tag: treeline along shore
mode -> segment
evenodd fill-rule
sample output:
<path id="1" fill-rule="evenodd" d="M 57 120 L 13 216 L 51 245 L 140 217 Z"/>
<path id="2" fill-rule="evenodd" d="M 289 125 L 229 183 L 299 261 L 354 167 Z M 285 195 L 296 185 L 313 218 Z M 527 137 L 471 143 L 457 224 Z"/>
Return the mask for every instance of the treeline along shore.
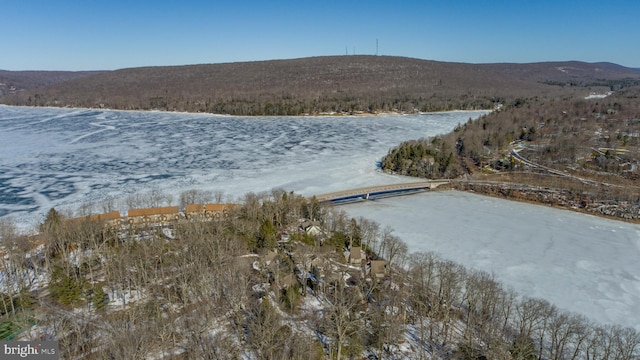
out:
<path id="1" fill-rule="evenodd" d="M 458 125 L 451 133 L 431 138 L 406 141 L 389 151 L 382 161 L 382 168 L 388 172 L 431 179 L 448 178 L 460 180 L 454 183 L 456 188 L 506 198 L 546 204 L 618 219 L 637 222 L 640 218 L 640 103 L 640 89 L 636 86 L 622 89 L 601 97 L 557 97 L 539 96 L 518 99 L 474 121 Z"/>
<path id="2" fill-rule="evenodd" d="M 101 108 L 131 110 L 154 110 L 243 115 L 347 114 L 389 112 L 426 112 L 462 109 L 493 109 L 497 104 L 512 102 L 515 98 L 545 95 L 556 96 L 582 94 L 592 91 L 606 91 L 636 84 L 640 81 L 640 72 L 610 63 L 555 62 L 524 64 L 474 64 L 452 63 L 387 56 L 326 56 L 300 59 L 158 67 L 146 67 L 97 72 L 16 72 L 0 71 L 0 103 L 15 105 Z"/>

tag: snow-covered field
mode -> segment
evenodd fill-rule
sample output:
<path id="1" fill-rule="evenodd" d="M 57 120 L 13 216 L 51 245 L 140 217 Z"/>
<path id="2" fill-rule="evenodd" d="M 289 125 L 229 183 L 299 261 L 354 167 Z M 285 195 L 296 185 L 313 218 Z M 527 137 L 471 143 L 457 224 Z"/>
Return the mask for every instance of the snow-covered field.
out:
<path id="1" fill-rule="evenodd" d="M 581 313 L 600 323 L 613 323 L 640 329 L 640 226 L 547 207 L 509 201 L 467 193 L 450 191 L 391 198 L 342 206 L 351 216 L 362 216 L 376 221 L 383 226 L 391 226 L 399 237 L 406 241 L 411 251 L 431 251 L 468 267 L 492 273 L 504 284 L 527 296 L 543 298 L 565 310 Z"/>
<path id="2" fill-rule="evenodd" d="M 11 214 L 22 224 L 35 225 L 50 207 L 75 209 L 82 203 L 97 202 L 109 196 L 121 199 L 127 195 L 157 189 L 173 195 L 176 204 L 179 192 L 188 189 L 222 191 L 234 199 L 250 192 L 266 191 L 278 187 L 308 195 L 364 186 L 398 182 L 403 178 L 386 175 L 376 169 L 376 162 L 392 147 L 405 140 L 445 133 L 471 117 L 475 118 L 486 112 L 456 112 L 403 116 L 349 117 L 236 117 L 158 112 L 134 112 L 79 109 L 35 108 L 0 106 L 0 217 Z"/>

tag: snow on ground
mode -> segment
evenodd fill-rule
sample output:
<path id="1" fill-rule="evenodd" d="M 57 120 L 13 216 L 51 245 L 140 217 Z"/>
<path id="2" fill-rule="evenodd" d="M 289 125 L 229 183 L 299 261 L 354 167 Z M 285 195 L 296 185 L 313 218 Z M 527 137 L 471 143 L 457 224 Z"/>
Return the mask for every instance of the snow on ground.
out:
<path id="1" fill-rule="evenodd" d="M 581 313 L 598 322 L 619 324 L 640 329 L 640 226 L 552 208 L 510 201 L 461 192 L 447 191 L 384 199 L 342 206 L 351 216 L 362 216 L 376 221 L 383 226 L 391 226 L 399 237 L 406 241 L 410 251 L 431 251 L 468 267 L 493 273 L 504 284 L 527 296 L 543 298 L 563 309 Z"/>
<path id="2" fill-rule="evenodd" d="M 586 99 L 602 99 L 607 97 L 611 95 L 612 93 L 613 92 L 608 92 L 604 94 L 592 93 L 585 97 L 583 98 Z"/>
<path id="3" fill-rule="evenodd" d="M 124 308 L 133 302 L 136 302 L 142 299 L 143 295 L 140 291 L 134 290 L 113 290 L 109 288 L 105 287 L 104 290 L 109 296 L 109 301 L 107 305 L 109 309 L 119 310 Z"/>
<path id="4" fill-rule="evenodd" d="M 20 289 L 17 285 L 21 283 L 28 284 L 32 290 L 37 290 L 43 287 L 48 283 L 48 279 L 45 273 L 36 271 L 33 269 L 24 270 L 20 272 L 10 273 L 11 269 L 4 266 L 0 267 L 0 293 L 15 293 L 20 291 Z"/>

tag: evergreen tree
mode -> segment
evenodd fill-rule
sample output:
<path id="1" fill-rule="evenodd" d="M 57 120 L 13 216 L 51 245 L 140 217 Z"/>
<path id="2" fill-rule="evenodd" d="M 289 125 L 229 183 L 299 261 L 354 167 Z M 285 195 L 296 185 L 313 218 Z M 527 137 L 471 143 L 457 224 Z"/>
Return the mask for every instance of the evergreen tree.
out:
<path id="1" fill-rule="evenodd" d="M 72 306 L 81 302 L 83 292 L 85 285 L 85 280 L 72 274 L 71 275 L 60 266 L 54 266 L 49 283 L 49 289 L 53 298 L 57 300 L 60 304 Z"/>
<path id="2" fill-rule="evenodd" d="M 102 286 L 103 285 L 99 283 L 95 285 L 93 292 L 92 300 L 94 307 L 97 311 L 104 311 L 109 301 L 109 298 Z"/>
<path id="3" fill-rule="evenodd" d="M 43 223 L 39 227 L 39 231 L 42 233 L 47 233 L 51 235 L 58 235 L 61 226 L 62 218 L 58 211 L 53 208 L 51 208 L 48 213 Z"/>
<path id="4" fill-rule="evenodd" d="M 271 219 L 267 219 L 262 222 L 259 233 L 258 239 L 258 243 L 257 245 L 258 249 L 272 249 L 277 247 L 277 230 Z"/>

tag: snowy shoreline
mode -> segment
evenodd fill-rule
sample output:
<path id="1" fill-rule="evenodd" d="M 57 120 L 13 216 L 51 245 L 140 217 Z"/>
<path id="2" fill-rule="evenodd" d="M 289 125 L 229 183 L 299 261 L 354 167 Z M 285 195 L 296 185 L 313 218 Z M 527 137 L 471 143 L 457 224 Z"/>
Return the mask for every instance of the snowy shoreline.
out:
<path id="1" fill-rule="evenodd" d="M 640 274 L 636 262 L 640 255 L 640 225 L 607 219 L 571 211 L 458 191 L 437 191 L 402 197 L 390 198 L 341 206 L 350 216 L 367 218 L 394 229 L 394 233 L 406 242 L 410 251 L 430 251 L 473 269 L 485 271 L 496 276 L 501 282 L 525 296 L 543 298 L 563 309 L 580 313 L 601 323 L 620 324 L 640 330 Z"/>
<path id="2" fill-rule="evenodd" d="M 204 112 L 173 111 L 156 109 L 146 110 L 134 109 L 136 110 L 126 109 L 98 108 L 50 106 L 36 106 L 18 105 L 0 104 L 0 107 L 27 108 L 28 109 L 59 109 L 76 110 L 99 111 L 129 112 L 154 113 L 192 115 L 207 115 L 215 117 L 248 118 L 282 118 L 311 117 L 309 118 L 322 117 L 385 117 L 417 115 L 424 115 L 445 113 L 484 112 L 489 113 L 499 108 L 499 106 L 491 110 L 483 109 L 459 109 L 429 112 L 400 112 L 396 111 L 378 112 L 332 113 L 301 114 L 299 115 L 240 115 L 220 114 Z"/>
<path id="3" fill-rule="evenodd" d="M 132 194 L 158 190 L 167 192 L 177 201 L 180 192 L 189 189 L 223 191 L 227 196 L 237 198 L 249 192 L 269 191 L 273 188 L 282 188 L 305 196 L 353 188 L 399 182 L 405 178 L 381 173 L 374 164 L 392 147 L 409 138 L 434 136 L 448 132 L 460 123 L 487 113 L 483 111 L 465 111 L 399 116 L 353 116 L 347 121 L 341 116 L 316 117 L 242 117 L 205 114 L 140 111 L 123 111 L 0 106 L 0 171 L 4 176 L 0 178 L 0 216 L 14 214 L 22 222 L 34 227 L 51 207 L 75 211 L 84 203 L 98 204 L 106 198 L 123 199 Z"/>

